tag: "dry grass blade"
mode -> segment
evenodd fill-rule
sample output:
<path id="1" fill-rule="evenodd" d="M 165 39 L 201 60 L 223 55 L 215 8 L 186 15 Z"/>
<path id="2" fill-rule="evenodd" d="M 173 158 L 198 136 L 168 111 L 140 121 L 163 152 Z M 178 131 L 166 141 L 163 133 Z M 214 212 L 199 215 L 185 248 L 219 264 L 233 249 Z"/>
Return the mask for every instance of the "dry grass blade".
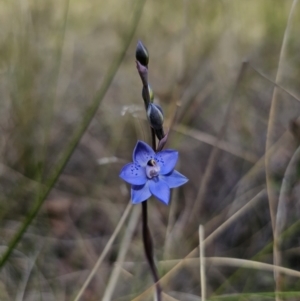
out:
<path id="1" fill-rule="evenodd" d="M 274 230 L 274 240 L 273 249 L 274 261 L 274 265 L 280 266 L 282 262 L 281 251 L 280 252 L 281 241 L 280 236 L 285 226 L 287 218 L 287 207 L 289 200 L 289 196 L 292 188 L 297 179 L 297 163 L 299 163 L 300 157 L 300 148 L 299 146 L 289 163 L 283 178 L 279 199 L 276 217 L 275 229 Z M 275 273 L 274 275 L 276 283 L 276 288 L 279 289 L 283 280 L 280 273 Z"/>
<path id="2" fill-rule="evenodd" d="M 173 231 L 176 219 L 175 217 L 177 208 L 178 206 L 178 190 L 174 190 L 173 192 L 172 190 L 172 201 L 170 205 L 167 227 L 166 232 L 165 241 L 163 251 L 164 249 L 164 254 L 163 258 L 167 258 L 170 254 L 170 252 L 172 244 L 173 239 L 171 239 L 175 236 Z"/>
<path id="3" fill-rule="evenodd" d="M 269 136 L 271 136 L 274 125 L 277 106 L 277 96 L 278 90 L 275 85 L 273 92 L 272 100 L 271 104 L 270 115 L 268 125 L 267 139 L 266 148 L 266 153 L 270 147 L 272 143 L 271 139 L 273 138 Z M 294 0 L 292 6 L 284 35 L 279 59 L 278 68 L 275 81 L 276 85 L 280 81 L 282 76 L 281 69 L 282 63 L 287 42 L 288 35 L 290 24 L 291 19 L 294 8 L 298 0 Z M 271 182 L 270 176 L 268 172 L 269 170 L 269 163 L 270 159 L 268 155 L 266 157 L 267 186 L 268 188 L 268 193 L 270 201 L 270 207 L 272 222 L 273 231 L 275 227 L 275 213 L 274 215 L 276 202 L 274 199 L 274 195 L 270 186 Z"/>
<path id="4" fill-rule="evenodd" d="M 207 238 L 203 241 L 207 244 L 211 243 L 215 238 L 227 228 L 235 221 L 239 218 L 250 209 L 259 201 L 265 196 L 266 192 L 265 188 L 264 190 L 261 191 L 245 205 L 241 208 L 234 214 L 221 225 L 207 237 L 205 237 Z"/>
<path id="5" fill-rule="evenodd" d="M 255 187 L 237 196 L 234 200 L 232 204 L 231 203 L 226 206 L 220 213 L 216 215 L 205 224 L 206 234 L 211 233 L 215 231 L 219 226 L 219 225 L 223 224 L 228 217 L 228 216 L 232 216 L 234 214 L 246 204 L 244 204 L 245 200 L 247 200 L 251 199 L 265 188 L 264 184 L 263 186 Z"/>
<path id="6" fill-rule="evenodd" d="M 236 94 L 240 83 L 246 70 L 247 64 L 246 62 L 243 62 L 239 73 L 236 82 L 233 92 L 233 94 L 227 107 L 223 123 L 219 132 L 217 140 L 210 154 L 203 177 L 201 179 L 200 187 L 198 191 L 197 195 L 192 211 L 194 215 L 194 218 L 196 218 L 197 214 L 201 208 L 206 192 L 216 164 L 219 156 L 220 150 L 218 146 L 219 142 L 222 141 L 228 124 L 230 120 L 230 117 Z"/>
<path id="7" fill-rule="evenodd" d="M 264 271 L 275 272 L 274 271 L 283 273 L 288 276 L 300 278 L 300 271 L 298 271 L 280 266 L 278 266 L 257 261 L 225 257 L 206 257 L 204 259 L 206 264 L 212 264 L 220 266 L 228 266 L 242 268 L 256 269 L 259 270 Z M 180 263 L 181 263 L 181 260 L 167 260 L 169 261 L 164 261 L 159 264 L 165 267 L 171 267 Z M 199 258 L 189 258 L 184 261 L 184 266 L 186 265 L 194 267 L 195 265 L 199 264 Z"/>
<path id="8" fill-rule="evenodd" d="M 131 202 L 132 201 L 130 201 L 125 210 L 118 224 L 109 240 L 106 245 L 102 253 L 98 259 L 95 265 L 78 293 L 74 299 L 74 301 L 78 301 L 81 297 L 86 288 L 92 279 L 99 268 L 103 260 L 107 254 L 111 247 L 117 235 L 120 231 L 123 226 L 125 221 L 129 214 L 132 207 Z"/>
<path id="9" fill-rule="evenodd" d="M 206 300 L 206 281 L 205 266 L 205 262 L 204 258 L 205 254 L 204 233 L 204 228 L 201 224 L 199 227 L 199 247 L 200 271 L 201 289 L 201 300 L 204 301 Z"/>
<path id="10" fill-rule="evenodd" d="M 29 260 L 26 272 L 24 276 L 24 278 L 21 284 L 21 286 L 18 290 L 15 301 L 20 301 L 24 300 L 25 293 L 26 291 L 26 287 L 27 285 L 32 272 L 37 259 L 40 253 L 41 249 L 40 247 L 35 253 L 32 258 L 28 258 Z"/>
<path id="11" fill-rule="evenodd" d="M 274 238 L 274 242 L 277 242 L 278 238 L 275 230 L 277 201 L 277 197 L 272 186 L 272 176 L 270 172 L 271 168 L 271 158 L 269 155 L 268 151 L 275 140 L 275 132 L 274 134 L 275 123 L 278 107 L 278 90 L 277 86 L 274 86 L 269 115 L 268 125 L 267 129 L 266 148 L 265 166 L 266 168 L 266 180 L 271 220 Z M 291 7 L 290 13 L 288 17 L 287 23 L 284 34 L 279 57 L 278 66 L 275 82 L 277 85 L 282 79 L 282 66 L 288 39 L 291 23 L 292 17 L 298 0 L 294 0 Z M 276 274 L 274 274 L 276 285 L 276 292 L 279 292 L 281 289 L 281 283 L 279 277 L 276 277 Z M 276 301 L 280 301 L 281 299 L 278 294 L 276 297 Z M 277 255 L 274 254 L 275 257 L 279 257 Z"/>
<path id="12" fill-rule="evenodd" d="M 218 235 L 228 227 L 246 212 L 257 202 L 264 196 L 265 192 L 265 190 L 264 190 L 259 193 L 244 206 L 233 215 L 230 219 L 225 222 L 212 233 L 205 239 L 204 238 L 204 242 L 206 245 L 209 243 Z M 159 282 L 163 284 L 164 283 L 168 281 L 172 275 L 182 267 L 183 267 L 186 261 L 187 260 L 188 260 L 192 257 L 196 257 L 199 251 L 198 252 L 198 247 L 197 247 L 191 251 L 186 257 L 178 261 L 174 267 L 162 277 L 161 278 Z M 144 300 L 145 296 L 149 294 L 155 286 L 151 286 L 141 294 L 132 300 L 133 301 L 140 301 Z"/>
<path id="13" fill-rule="evenodd" d="M 286 275 L 299 278 L 300 276 L 300 272 L 295 270 L 274 265 L 255 261 L 242 259 L 233 258 L 213 257 L 208 257 L 210 258 L 206 258 L 206 262 L 208 263 L 228 266 L 239 267 L 262 270 L 265 271 L 276 272 L 280 272 L 286 274 Z"/>
<path id="14" fill-rule="evenodd" d="M 271 218 L 273 233 L 275 228 L 275 221 L 276 209 L 277 205 L 276 196 L 272 188 L 272 178 L 270 172 L 270 154 L 268 151 L 274 142 L 274 134 L 275 118 L 277 113 L 278 99 L 278 92 L 279 90 L 275 84 L 273 91 L 269 116 L 267 132 L 266 147 L 265 166 L 266 164 L 266 178 L 268 194 Z M 282 66 L 288 39 L 288 34 L 290 29 L 292 17 L 298 0 L 294 0 L 291 8 L 286 27 L 283 38 L 283 41 L 281 47 L 279 59 L 277 72 L 275 82 L 277 85 L 281 81 L 282 77 Z"/>
<path id="15" fill-rule="evenodd" d="M 165 293 L 162 294 L 165 301 L 181 301 L 178 299 L 176 299 L 169 295 Z"/>
<path id="16" fill-rule="evenodd" d="M 275 82 L 269 78 L 267 76 L 257 69 L 250 63 L 249 62 L 249 66 L 257 73 L 265 79 L 271 83 L 279 89 L 283 91 L 297 101 L 300 102 L 300 99 L 291 92 L 289 91 L 279 84 Z"/>
<path id="17" fill-rule="evenodd" d="M 199 297 L 195 295 L 187 293 L 180 292 L 174 291 L 173 291 L 168 294 L 172 294 L 173 298 L 172 300 L 176 300 L 193 301 L 201 301 L 203 300 Z M 174 299 L 174 297 L 178 298 L 179 299 Z M 171 300 L 170 298 L 169 300 Z"/>
<path id="18" fill-rule="evenodd" d="M 122 267 L 122 263 L 123 263 L 127 252 L 134 232 L 139 219 L 139 213 L 140 211 L 138 206 L 135 206 L 133 210 L 129 219 L 129 223 L 126 231 L 120 246 L 120 250 L 117 258 L 116 263 L 112 272 L 102 299 L 103 301 L 107 301 L 111 300 L 118 280 Z"/>
<path id="19" fill-rule="evenodd" d="M 188 136 L 193 138 L 197 140 L 208 144 L 214 146 L 218 147 L 218 148 L 252 163 L 256 163 L 258 159 L 258 157 L 254 154 L 246 150 L 243 150 L 223 140 L 221 140 L 217 143 L 218 139 L 215 137 L 209 134 L 187 127 L 183 125 L 176 125 L 173 129 L 180 133 Z"/>

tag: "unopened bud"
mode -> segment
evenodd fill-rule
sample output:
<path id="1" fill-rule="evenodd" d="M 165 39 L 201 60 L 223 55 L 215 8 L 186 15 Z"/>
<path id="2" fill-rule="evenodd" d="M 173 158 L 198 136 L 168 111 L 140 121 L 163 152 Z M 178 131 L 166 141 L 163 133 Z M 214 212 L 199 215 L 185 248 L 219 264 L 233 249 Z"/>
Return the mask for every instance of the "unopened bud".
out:
<path id="1" fill-rule="evenodd" d="M 158 105 L 153 103 L 149 103 L 147 111 L 147 115 L 150 125 L 154 130 L 156 135 L 159 140 L 163 139 L 164 136 L 163 125 L 164 118 L 162 108 Z"/>
<path id="2" fill-rule="evenodd" d="M 149 55 L 147 50 L 146 48 L 141 41 L 138 41 L 136 49 L 136 60 L 142 65 L 146 67 L 148 66 L 149 59 Z"/>
<path id="3" fill-rule="evenodd" d="M 147 112 L 147 116 L 150 124 L 153 129 L 158 129 L 162 127 L 164 119 L 162 108 L 158 105 L 153 103 L 150 103 L 148 106 Z"/>

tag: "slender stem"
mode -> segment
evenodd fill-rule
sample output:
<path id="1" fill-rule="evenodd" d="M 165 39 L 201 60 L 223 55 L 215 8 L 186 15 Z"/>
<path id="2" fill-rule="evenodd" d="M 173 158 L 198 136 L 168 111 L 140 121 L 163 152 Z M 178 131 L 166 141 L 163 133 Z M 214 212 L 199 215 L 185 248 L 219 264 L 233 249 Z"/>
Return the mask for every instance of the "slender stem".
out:
<path id="1" fill-rule="evenodd" d="M 151 234 L 148 226 L 147 201 L 149 200 L 145 200 L 142 204 L 142 232 L 144 248 L 146 257 L 155 283 L 156 291 L 156 300 L 161 301 L 162 290 L 159 282 L 159 278 L 153 255 L 153 246 Z M 137 67 L 138 72 L 141 78 L 143 85 L 143 98 L 145 102 L 146 111 L 150 102 L 150 98 L 148 86 L 148 67 L 140 64 L 139 61 L 136 61 Z M 156 139 L 155 130 L 150 127 L 151 131 L 151 137 L 152 147 L 155 153 L 157 151 L 156 146 Z"/>
<path id="2" fill-rule="evenodd" d="M 162 301 L 161 296 L 162 290 L 159 282 L 159 278 L 156 266 L 154 261 L 153 250 L 153 246 L 151 234 L 148 227 L 148 221 L 147 204 L 147 200 L 143 202 L 142 203 L 142 232 L 144 248 L 146 257 L 155 283 L 156 289 L 157 301 Z M 152 147 L 155 152 L 156 150 L 156 146 L 155 133 L 153 129 L 151 129 L 152 143 Z"/>
<path id="3" fill-rule="evenodd" d="M 152 139 L 151 137 L 152 143 L 152 147 L 155 152 L 157 151 L 156 148 L 156 142 L 155 131 L 152 127 L 151 129 L 151 135 Z"/>
<path id="4" fill-rule="evenodd" d="M 150 267 L 154 282 L 155 282 L 156 289 L 157 301 L 161 301 L 161 295 L 162 291 L 161 287 L 159 283 L 159 278 L 156 266 L 154 261 L 153 254 L 153 245 L 151 235 L 148 227 L 147 208 L 147 200 L 143 202 L 142 203 L 142 218 L 143 224 L 142 228 L 143 234 L 143 240 L 145 253 L 148 263 Z"/>

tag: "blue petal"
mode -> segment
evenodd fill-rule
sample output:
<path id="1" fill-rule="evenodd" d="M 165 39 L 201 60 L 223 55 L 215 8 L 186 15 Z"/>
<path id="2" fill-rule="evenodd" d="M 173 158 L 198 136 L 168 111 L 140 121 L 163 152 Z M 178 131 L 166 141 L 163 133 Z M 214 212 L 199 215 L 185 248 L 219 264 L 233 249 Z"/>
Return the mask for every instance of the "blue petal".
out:
<path id="1" fill-rule="evenodd" d="M 131 199 L 133 204 L 137 204 L 142 202 L 146 200 L 151 197 L 151 194 L 149 188 L 149 182 L 148 182 L 144 185 L 133 185 L 131 189 Z"/>
<path id="2" fill-rule="evenodd" d="M 146 171 L 145 173 L 145 168 L 140 166 L 140 165 L 133 163 L 127 163 L 122 169 L 119 176 L 125 181 L 133 185 L 142 185 L 146 183 L 147 182 Z"/>
<path id="3" fill-rule="evenodd" d="M 147 144 L 145 142 L 139 141 L 138 141 L 135 147 L 133 154 L 133 161 L 144 167 L 150 159 L 153 159 L 155 155 L 155 153 L 151 147 Z"/>
<path id="4" fill-rule="evenodd" d="M 186 183 L 188 180 L 185 176 L 178 172 L 178 171 L 175 170 L 169 174 L 165 175 L 160 175 L 159 178 L 166 182 L 169 187 L 169 188 L 173 188 L 178 187 Z"/>
<path id="5" fill-rule="evenodd" d="M 170 197 L 170 191 L 169 187 L 165 181 L 159 180 L 157 178 L 150 181 L 149 180 L 149 185 L 150 191 L 156 198 L 165 204 L 168 205 Z"/>
<path id="6" fill-rule="evenodd" d="M 176 163 L 178 159 L 178 152 L 174 150 L 165 150 L 156 154 L 156 158 L 155 158 L 158 163 L 160 167 L 160 174 L 164 175 L 170 173 L 175 167 Z"/>

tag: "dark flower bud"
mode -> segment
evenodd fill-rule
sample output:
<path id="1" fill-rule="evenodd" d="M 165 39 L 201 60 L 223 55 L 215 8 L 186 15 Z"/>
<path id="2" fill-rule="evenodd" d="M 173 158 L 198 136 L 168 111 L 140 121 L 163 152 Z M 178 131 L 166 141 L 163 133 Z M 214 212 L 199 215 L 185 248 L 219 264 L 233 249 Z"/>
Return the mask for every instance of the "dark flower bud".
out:
<path id="1" fill-rule="evenodd" d="M 141 41 L 138 41 L 136 49 L 136 60 L 142 65 L 146 67 L 148 66 L 149 59 L 149 55 L 147 50 L 146 48 Z"/>
<path id="2" fill-rule="evenodd" d="M 142 92 L 142 96 L 145 103 L 146 111 L 148 107 L 148 106 L 150 102 L 152 103 L 154 99 L 154 95 L 153 91 L 150 86 L 149 84 L 147 87 L 143 86 Z"/>
<path id="3" fill-rule="evenodd" d="M 162 127 L 164 119 L 162 108 L 158 105 L 153 103 L 150 103 L 148 106 L 147 112 L 147 116 L 150 124 L 153 129 L 158 129 Z"/>
<path id="4" fill-rule="evenodd" d="M 164 117 L 162 109 L 159 105 L 153 103 L 149 103 L 147 111 L 147 116 L 151 127 L 153 128 L 158 139 L 161 140 L 164 136 L 163 125 Z"/>

